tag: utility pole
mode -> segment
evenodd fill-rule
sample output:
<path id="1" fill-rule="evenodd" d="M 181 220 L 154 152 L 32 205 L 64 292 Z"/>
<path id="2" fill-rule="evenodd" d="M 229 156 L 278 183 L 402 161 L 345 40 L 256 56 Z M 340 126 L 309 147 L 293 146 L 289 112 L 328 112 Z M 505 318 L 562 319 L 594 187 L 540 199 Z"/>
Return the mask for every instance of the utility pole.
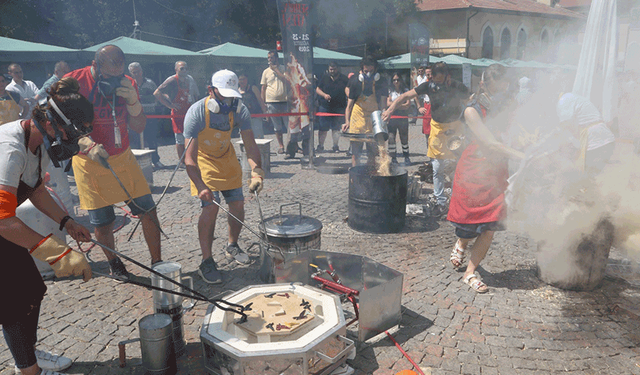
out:
<path id="1" fill-rule="evenodd" d="M 134 21 L 133 27 L 134 25 L 134 29 L 130 37 L 131 38 L 140 40 L 140 28 L 139 30 L 140 25 L 138 20 L 137 20 L 135 4 L 135 0 L 132 1 L 133 5 Z"/>

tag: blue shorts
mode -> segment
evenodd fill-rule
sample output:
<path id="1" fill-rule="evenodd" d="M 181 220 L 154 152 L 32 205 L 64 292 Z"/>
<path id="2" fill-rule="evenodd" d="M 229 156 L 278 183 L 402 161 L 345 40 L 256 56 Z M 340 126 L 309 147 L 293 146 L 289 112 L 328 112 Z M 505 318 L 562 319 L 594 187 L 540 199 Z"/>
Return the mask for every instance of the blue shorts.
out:
<path id="1" fill-rule="evenodd" d="M 96 227 L 102 227 L 110 224 L 115 221 L 115 214 L 113 205 L 109 205 L 98 209 L 88 210 L 90 221 L 90 223 Z M 134 198 L 132 202 L 127 203 L 133 215 L 139 215 L 154 208 L 155 204 L 151 195 L 151 193 L 137 198 Z"/>
<path id="2" fill-rule="evenodd" d="M 243 201 L 244 199 L 242 187 L 234 189 L 226 190 L 221 192 L 224 197 L 227 204 L 237 201 Z M 214 204 L 213 202 L 201 200 L 200 201 L 201 208 L 203 208 Z M 220 198 L 219 191 L 213 191 L 214 199 L 217 203 L 220 203 Z"/>
<path id="3" fill-rule="evenodd" d="M 175 136 L 175 140 L 176 144 L 185 144 L 185 138 L 183 133 L 174 133 Z"/>
<path id="4" fill-rule="evenodd" d="M 317 130 L 322 131 L 330 131 L 328 130 L 336 131 L 340 131 L 341 127 L 344 122 L 344 116 L 319 116 L 315 118 L 318 119 L 318 125 Z M 333 110 L 334 111 L 330 111 L 323 107 L 322 106 L 319 108 L 319 112 L 333 113 L 344 114 L 344 109 L 342 112 Z"/>

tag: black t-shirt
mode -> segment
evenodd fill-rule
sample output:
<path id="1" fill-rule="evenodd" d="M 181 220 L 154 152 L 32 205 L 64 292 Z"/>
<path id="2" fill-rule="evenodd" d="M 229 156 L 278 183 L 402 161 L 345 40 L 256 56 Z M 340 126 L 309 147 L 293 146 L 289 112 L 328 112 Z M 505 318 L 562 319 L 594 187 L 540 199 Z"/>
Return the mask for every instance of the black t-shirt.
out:
<path id="1" fill-rule="evenodd" d="M 363 83 L 359 79 L 359 74 L 354 74 L 349 81 L 348 85 L 349 89 L 349 99 L 357 100 L 357 99 L 363 92 Z M 375 82 L 375 89 L 376 101 L 380 104 L 380 98 L 384 96 L 385 98 L 388 94 L 388 89 L 384 79 L 380 78 L 379 80 Z M 364 95 L 368 96 L 372 95 L 373 89 L 373 79 L 364 83 Z"/>
<path id="2" fill-rule="evenodd" d="M 428 94 L 431 105 L 431 111 L 432 119 L 438 122 L 445 123 L 452 122 L 458 120 L 469 99 L 470 94 L 468 88 L 460 82 L 455 80 L 451 80 L 449 85 L 445 84 L 438 84 L 432 81 L 425 82 L 415 88 L 416 94 L 421 95 Z"/>
<path id="3" fill-rule="evenodd" d="M 323 97 L 319 96 L 319 104 L 329 110 L 340 111 L 344 112 L 347 102 L 345 91 L 345 89 L 349 81 L 347 77 L 343 74 L 339 73 L 335 80 L 331 78 L 330 74 L 325 73 L 322 77 L 317 86 L 325 93 L 331 96 L 331 99 L 328 103 Z"/>

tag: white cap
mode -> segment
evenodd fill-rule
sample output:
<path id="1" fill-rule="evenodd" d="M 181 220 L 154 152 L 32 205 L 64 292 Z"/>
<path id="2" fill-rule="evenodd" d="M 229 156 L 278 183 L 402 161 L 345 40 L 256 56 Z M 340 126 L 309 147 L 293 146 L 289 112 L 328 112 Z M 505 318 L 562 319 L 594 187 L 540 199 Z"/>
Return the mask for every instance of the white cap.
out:
<path id="1" fill-rule="evenodd" d="M 225 97 L 232 97 L 241 98 L 242 96 L 239 91 L 239 84 L 237 75 L 233 72 L 225 69 L 226 70 L 221 70 L 213 74 L 211 81 L 213 87 L 217 88 L 221 95 Z"/>

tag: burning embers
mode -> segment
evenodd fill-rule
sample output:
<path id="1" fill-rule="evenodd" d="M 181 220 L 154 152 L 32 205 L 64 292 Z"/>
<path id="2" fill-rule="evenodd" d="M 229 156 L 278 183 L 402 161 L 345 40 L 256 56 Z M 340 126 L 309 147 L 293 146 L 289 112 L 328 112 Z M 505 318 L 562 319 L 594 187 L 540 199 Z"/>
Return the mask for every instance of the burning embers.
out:
<path id="1" fill-rule="evenodd" d="M 376 158 L 376 175 L 379 176 L 387 177 L 391 175 L 390 167 L 391 163 L 391 159 L 388 153 L 384 144 L 378 144 L 378 155 Z"/>

